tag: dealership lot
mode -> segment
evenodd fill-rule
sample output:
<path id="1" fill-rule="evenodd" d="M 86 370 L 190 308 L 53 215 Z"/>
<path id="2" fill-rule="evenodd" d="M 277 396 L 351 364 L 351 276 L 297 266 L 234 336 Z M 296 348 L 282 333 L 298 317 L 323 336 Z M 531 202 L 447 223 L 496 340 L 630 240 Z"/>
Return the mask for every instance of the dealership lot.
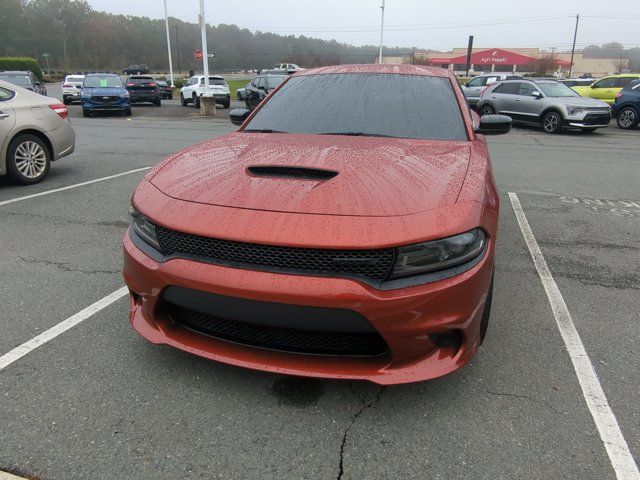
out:
<path id="1" fill-rule="evenodd" d="M 615 478 L 615 472 L 593 420 L 549 302 L 514 213 L 508 192 L 515 193 L 562 295 L 633 457 L 640 458 L 640 351 L 638 347 L 640 299 L 639 234 L 640 132 L 611 128 L 592 134 L 568 133 L 551 137 L 534 128 L 520 128 L 489 141 L 502 203 L 494 301 L 487 340 L 469 367 L 436 381 L 382 389 L 372 384 L 291 378 L 240 369 L 203 360 L 166 347 L 150 345 L 129 328 L 126 297 L 106 306 L 78 325 L 0 370 L 1 410 L 0 470 L 14 470 L 44 479 L 229 478 L 443 478 Z M 215 119 L 201 119 L 193 108 L 181 108 L 176 101 L 165 101 L 162 108 L 134 106 L 133 118 L 78 118 L 79 107 L 70 108 L 77 135 L 76 154 L 53 165 L 49 177 L 39 185 L 22 189 L 0 179 L 0 230 L 3 312 L 1 319 L 0 357 L 122 287 L 121 241 L 128 222 L 129 197 L 146 170 L 170 153 L 196 142 L 234 130 L 224 110 Z M 97 182 L 26 199 L 21 197 L 104 178 Z"/>

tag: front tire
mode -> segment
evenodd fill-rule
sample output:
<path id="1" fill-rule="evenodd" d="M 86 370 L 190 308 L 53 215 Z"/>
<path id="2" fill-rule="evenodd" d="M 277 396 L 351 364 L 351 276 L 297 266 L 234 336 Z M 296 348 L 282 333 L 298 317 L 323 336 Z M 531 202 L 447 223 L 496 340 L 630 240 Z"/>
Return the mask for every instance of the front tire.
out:
<path id="1" fill-rule="evenodd" d="M 154 105 L 157 107 L 161 107 L 161 100 L 160 98 L 156 98 L 154 101 Z"/>
<path id="2" fill-rule="evenodd" d="M 482 116 L 491 115 L 495 114 L 495 110 L 489 105 L 485 105 L 481 107 L 478 113 L 482 118 Z"/>
<path id="3" fill-rule="evenodd" d="M 34 135 L 28 134 L 22 134 L 13 139 L 7 151 L 7 170 L 10 176 L 19 183 L 23 185 L 30 185 L 40 182 L 47 174 L 50 168 L 51 154 L 48 147 L 42 139 Z"/>
<path id="4" fill-rule="evenodd" d="M 223 108 L 225 109 L 229 109 L 230 107 L 230 101 L 227 101 L 223 103 Z"/>
<path id="5" fill-rule="evenodd" d="M 555 111 L 550 111 L 543 116 L 542 122 L 542 126 L 545 132 L 550 134 L 554 134 L 559 133 L 562 127 L 562 119 L 559 113 Z"/>
<path id="6" fill-rule="evenodd" d="M 624 107 L 618 114 L 617 119 L 617 124 L 619 128 L 624 129 L 632 129 L 637 127 L 640 122 L 640 115 L 636 109 L 632 107 Z"/>
<path id="7" fill-rule="evenodd" d="M 194 93 L 193 98 L 194 108 L 199 109 L 200 107 L 200 98 L 195 94 Z"/>
<path id="8" fill-rule="evenodd" d="M 66 106 L 67 105 L 71 104 L 72 101 L 70 96 L 63 96 L 63 102 Z"/>
<path id="9" fill-rule="evenodd" d="M 83 117 L 90 117 L 90 111 L 87 109 L 84 108 L 82 109 Z"/>
<path id="10" fill-rule="evenodd" d="M 180 98 L 181 104 L 184 108 L 185 107 L 188 105 L 188 102 L 185 98 L 182 93 L 180 93 Z"/>

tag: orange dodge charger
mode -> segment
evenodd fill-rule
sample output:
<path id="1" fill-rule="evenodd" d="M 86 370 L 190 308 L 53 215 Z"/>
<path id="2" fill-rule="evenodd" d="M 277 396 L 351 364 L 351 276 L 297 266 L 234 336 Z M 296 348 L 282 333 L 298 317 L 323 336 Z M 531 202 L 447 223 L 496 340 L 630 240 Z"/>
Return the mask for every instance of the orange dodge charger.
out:
<path id="1" fill-rule="evenodd" d="M 443 69 L 404 65 L 344 65 L 297 72 L 269 94 L 253 113 L 243 109 L 231 111 L 231 121 L 242 126 L 236 132 L 192 146 L 166 159 L 147 175 L 132 195 L 132 224 L 124 238 L 124 275 L 131 297 L 130 320 L 134 329 L 151 342 L 168 345 L 207 358 L 229 364 L 285 374 L 371 381 L 385 385 L 439 378 L 465 365 L 483 342 L 490 311 L 499 202 L 484 134 L 508 133 L 511 119 L 497 114 L 480 119 L 469 110 L 455 77 Z"/>

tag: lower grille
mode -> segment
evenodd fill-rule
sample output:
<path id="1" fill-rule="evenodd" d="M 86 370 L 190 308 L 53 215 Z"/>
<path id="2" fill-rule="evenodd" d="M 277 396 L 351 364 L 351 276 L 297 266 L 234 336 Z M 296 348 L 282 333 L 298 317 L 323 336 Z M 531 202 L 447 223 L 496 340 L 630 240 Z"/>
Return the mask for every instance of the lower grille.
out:
<path id="1" fill-rule="evenodd" d="M 595 114 L 591 113 L 587 114 L 581 123 L 588 125 L 604 125 L 609 124 L 611 118 L 609 114 Z"/>
<path id="2" fill-rule="evenodd" d="M 120 98 L 119 96 L 92 96 L 92 101 L 96 103 L 107 103 L 118 102 Z"/>
<path id="3" fill-rule="evenodd" d="M 175 305 L 169 303 L 169 315 L 172 320 L 185 327 L 216 338 L 241 344 L 288 352 L 314 354 L 350 356 L 377 356 L 386 353 L 388 349 L 386 342 L 377 332 L 340 332 L 312 331 L 269 326 L 224 319 L 208 314 Z"/>
<path id="4" fill-rule="evenodd" d="M 157 232 L 162 254 L 169 256 L 181 256 L 196 257 L 210 263 L 235 266 L 241 268 L 302 274 L 314 274 L 339 277 L 357 277 L 380 281 L 385 279 L 392 267 L 395 257 L 394 249 L 347 250 L 298 248 L 245 243 L 198 236 L 184 233 L 158 226 Z"/>

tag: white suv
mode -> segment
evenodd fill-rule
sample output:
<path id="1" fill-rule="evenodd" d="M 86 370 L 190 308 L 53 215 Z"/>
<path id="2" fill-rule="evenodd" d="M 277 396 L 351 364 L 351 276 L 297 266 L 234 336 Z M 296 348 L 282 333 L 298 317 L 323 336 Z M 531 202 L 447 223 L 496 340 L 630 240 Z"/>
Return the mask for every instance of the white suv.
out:
<path id="1" fill-rule="evenodd" d="M 219 76 L 209 76 L 209 89 L 206 91 L 204 82 L 205 78 L 203 75 L 197 75 L 190 78 L 185 86 L 181 90 L 181 104 L 186 107 L 189 103 L 193 103 L 196 109 L 200 107 L 200 97 L 205 96 L 214 98 L 217 104 L 221 104 L 225 108 L 230 108 L 230 93 L 229 86 L 223 77 Z"/>
<path id="2" fill-rule="evenodd" d="M 70 75 L 66 76 L 64 81 L 62 85 L 62 90 L 63 100 L 64 104 L 68 105 L 74 100 L 81 101 L 81 92 L 85 76 L 86 75 L 77 74 L 75 75 Z"/>

